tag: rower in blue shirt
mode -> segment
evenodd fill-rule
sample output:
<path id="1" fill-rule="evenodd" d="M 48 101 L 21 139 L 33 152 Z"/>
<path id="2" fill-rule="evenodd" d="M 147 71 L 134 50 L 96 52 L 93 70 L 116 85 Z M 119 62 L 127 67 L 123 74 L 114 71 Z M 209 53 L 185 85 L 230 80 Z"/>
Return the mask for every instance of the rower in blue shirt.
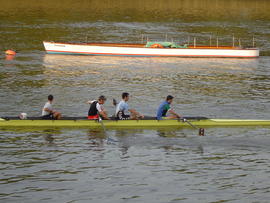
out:
<path id="1" fill-rule="evenodd" d="M 160 104 L 158 109 L 157 112 L 157 120 L 168 119 L 174 119 L 182 117 L 176 113 L 171 109 L 170 105 L 173 101 L 174 96 L 168 95 L 165 101 L 164 101 Z M 167 114 L 168 111 L 171 115 L 169 116 L 165 115 Z"/>

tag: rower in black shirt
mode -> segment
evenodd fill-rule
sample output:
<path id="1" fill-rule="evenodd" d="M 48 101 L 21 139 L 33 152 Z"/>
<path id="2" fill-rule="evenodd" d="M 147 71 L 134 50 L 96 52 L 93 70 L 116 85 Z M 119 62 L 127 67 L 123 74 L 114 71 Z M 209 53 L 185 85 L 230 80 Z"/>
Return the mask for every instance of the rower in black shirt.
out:
<path id="1" fill-rule="evenodd" d="M 106 98 L 106 97 L 102 95 L 97 99 L 99 100 L 90 101 L 86 102 L 91 105 L 90 106 L 88 113 L 88 119 L 94 120 L 99 119 L 100 116 L 102 119 L 109 120 L 109 117 L 108 117 L 106 112 L 103 106 L 104 102 L 105 104 Z"/>

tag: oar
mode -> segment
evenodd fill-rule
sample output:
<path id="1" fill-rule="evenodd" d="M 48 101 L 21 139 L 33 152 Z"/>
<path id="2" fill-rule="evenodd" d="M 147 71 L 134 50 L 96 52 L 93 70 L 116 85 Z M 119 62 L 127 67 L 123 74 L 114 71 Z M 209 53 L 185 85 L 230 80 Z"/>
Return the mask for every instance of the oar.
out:
<path id="1" fill-rule="evenodd" d="M 117 104 L 116 98 L 115 100 L 113 97 L 113 105 L 116 106 Z"/>
<path id="2" fill-rule="evenodd" d="M 102 118 L 101 120 L 101 116 L 99 116 L 99 123 L 101 123 L 102 128 L 104 132 L 105 134 L 106 132 L 106 131 Z"/>
<path id="3" fill-rule="evenodd" d="M 205 135 L 204 132 L 205 132 L 204 128 L 200 128 L 194 125 L 186 119 L 184 118 L 183 117 L 182 121 L 187 123 L 192 127 L 195 129 L 199 130 L 198 136 L 199 135 L 200 136 L 204 136 Z"/>
<path id="4" fill-rule="evenodd" d="M 105 134 L 106 134 L 106 129 L 104 125 L 103 121 L 101 117 L 101 115 L 99 115 L 99 123 L 101 123 L 102 128 Z M 113 139 L 108 136 L 107 138 L 107 142 L 111 142 L 109 141 L 113 142 L 117 142 L 117 141 Z"/>

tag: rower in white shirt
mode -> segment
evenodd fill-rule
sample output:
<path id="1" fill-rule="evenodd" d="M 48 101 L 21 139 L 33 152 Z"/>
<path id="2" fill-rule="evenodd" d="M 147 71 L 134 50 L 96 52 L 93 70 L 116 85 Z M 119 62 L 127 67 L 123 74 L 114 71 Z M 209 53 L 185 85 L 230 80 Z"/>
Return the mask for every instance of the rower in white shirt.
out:
<path id="1" fill-rule="evenodd" d="M 122 92 L 122 101 L 120 101 L 116 108 L 116 114 L 115 114 L 117 119 L 120 120 L 127 120 L 131 119 L 135 120 L 140 119 L 145 117 L 134 109 L 129 108 L 128 102 L 129 98 L 129 93 L 124 92 L 123 94 Z"/>
<path id="2" fill-rule="evenodd" d="M 53 99 L 54 99 L 53 95 L 49 95 L 48 97 L 48 101 L 45 104 L 42 110 L 42 119 L 55 119 L 57 120 L 61 118 L 61 113 L 54 110 L 53 109 L 52 102 L 53 104 Z"/>

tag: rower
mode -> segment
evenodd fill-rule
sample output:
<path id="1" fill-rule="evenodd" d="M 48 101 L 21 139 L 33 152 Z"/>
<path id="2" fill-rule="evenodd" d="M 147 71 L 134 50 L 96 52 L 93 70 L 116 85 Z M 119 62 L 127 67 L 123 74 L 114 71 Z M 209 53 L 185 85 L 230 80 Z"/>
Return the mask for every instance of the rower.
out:
<path id="1" fill-rule="evenodd" d="M 158 108 L 157 113 L 157 120 L 167 119 L 171 119 L 180 118 L 181 116 L 176 113 L 172 110 L 170 106 L 173 101 L 174 96 L 168 95 L 165 101 L 162 102 Z M 166 116 L 166 115 L 168 111 L 171 115 L 170 116 Z"/>
<path id="2" fill-rule="evenodd" d="M 130 120 L 128 119 L 137 120 L 145 117 L 141 114 L 134 109 L 130 109 L 127 102 L 128 102 L 129 98 L 129 93 L 125 92 L 123 93 L 122 94 L 122 101 L 120 101 L 116 108 L 116 114 L 115 114 L 117 119 L 120 120 Z M 128 112 L 127 111 L 131 113 L 129 114 L 125 113 Z"/>
<path id="3" fill-rule="evenodd" d="M 45 104 L 42 110 L 42 119 L 55 119 L 57 120 L 61 118 L 61 113 L 58 112 L 53 110 L 52 103 L 53 103 L 53 99 L 54 99 L 53 95 L 49 95 L 48 97 L 48 101 Z"/>
<path id="4" fill-rule="evenodd" d="M 99 118 L 100 117 L 105 120 L 109 120 L 109 118 L 106 111 L 105 110 L 103 106 L 104 102 L 105 104 L 106 98 L 106 97 L 102 95 L 97 99 L 99 100 L 90 101 L 86 102 L 91 105 L 90 106 L 88 113 L 88 119 L 94 120 L 98 120 Z"/>

